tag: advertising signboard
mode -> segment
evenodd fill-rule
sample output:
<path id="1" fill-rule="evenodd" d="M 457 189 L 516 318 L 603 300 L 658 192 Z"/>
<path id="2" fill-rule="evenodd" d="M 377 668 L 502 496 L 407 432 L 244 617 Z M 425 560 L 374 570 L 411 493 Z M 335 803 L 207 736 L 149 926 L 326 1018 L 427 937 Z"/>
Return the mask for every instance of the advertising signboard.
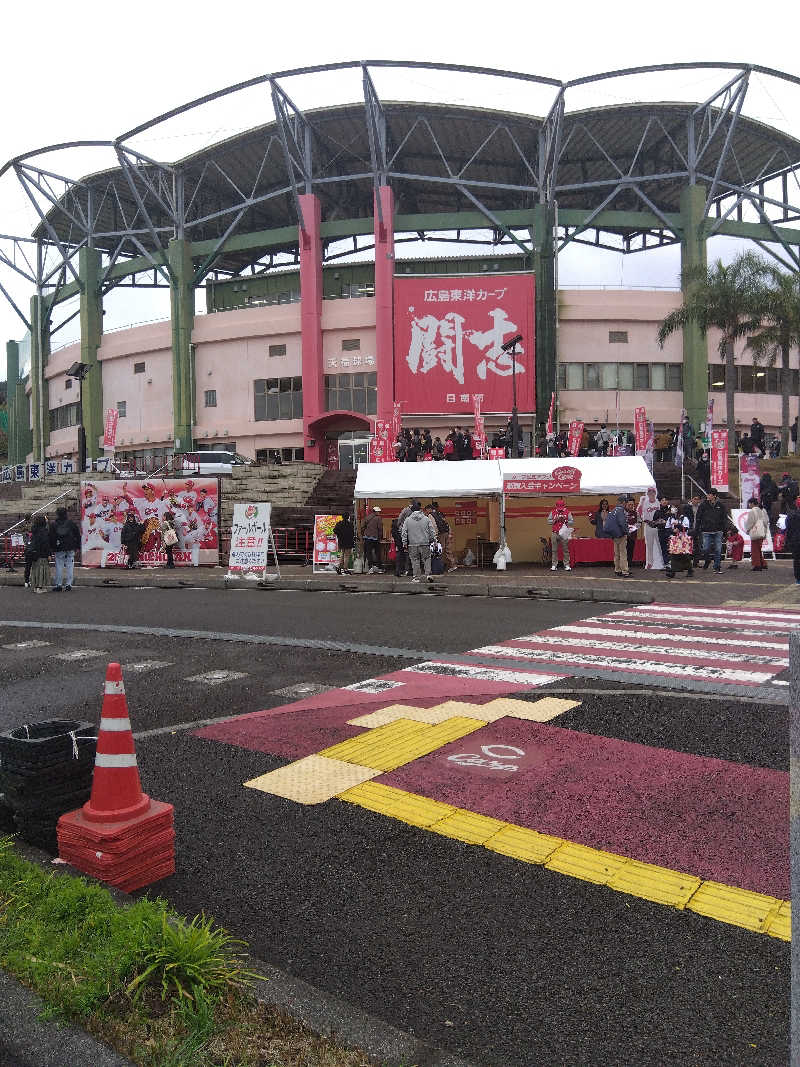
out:
<path id="1" fill-rule="evenodd" d="M 119 412 L 117 408 L 110 408 L 105 411 L 104 428 L 103 448 L 111 449 L 115 448 L 117 428 L 119 416 Z"/>
<path id="2" fill-rule="evenodd" d="M 314 522 L 314 534 L 312 568 L 314 573 L 322 569 L 327 569 L 338 561 L 338 542 L 333 530 L 343 515 L 316 514 Z"/>
<path id="3" fill-rule="evenodd" d="M 711 437 L 712 450 L 711 463 L 711 486 L 726 493 L 729 488 L 728 439 L 728 430 L 713 430 Z"/>
<path id="4" fill-rule="evenodd" d="M 511 412 L 515 379 L 518 410 L 525 413 L 534 409 L 534 286 L 532 274 L 488 276 L 439 278 L 396 277 L 394 284 L 395 327 L 395 394 L 407 413 L 472 414 L 474 394 L 482 394 L 484 412 Z M 521 333 L 515 356 L 503 351 L 502 345 Z"/>
<path id="5" fill-rule="evenodd" d="M 644 406 L 635 407 L 634 417 L 635 435 L 635 443 L 636 453 L 642 455 L 645 451 L 647 447 L 648 433 L 648 428 L 646 416 L 646 410 Z"/>
<path id="6" fill-rule="evenodd" d="M 584 430 L 584 421 L 576 420 L 569 423 L 568 444 L 568 453 L 572 456 L 577 456 L 579 452 Z"/>
<path id="7" fill-rule="evenodd" d="M 580 493 L 581 475 L 580 470 L 574 467 L 565 465 L 553 469 L 550 473 L 520 475 L 508 475 L 504 476 L 503 493 L 521 495 L 568 494 Z"/>
<path id="8" fill-rule="evenodd" d="M 167 557 L 158 529 L 168 511 L 173 513 L 178 542 L 173 551 L 175 566 L 217 565 L 219 558 L 218 525 L 218 481 L 210 479 L 154 479 L 150 481 L 109 480 L 99 482 L 81 481 L 82 564 L 91 567 L 123 566 L 127 557 L 121 541 L 121 530 L 128 514 L 133 513 L 137 523 L 144 526 L 139 561 L 142 565 L 166 565 Z"/>
<path id="9" fill-rule="evenodd" d="M 267 560 L 270 543 L 271 506 L 269 502 L 248 503 L 240 502 L 234 504 L 228 572 L 231 574 L 245 576 L 254 575 L 258 576 L 263 575 L 267 568 Z"/>

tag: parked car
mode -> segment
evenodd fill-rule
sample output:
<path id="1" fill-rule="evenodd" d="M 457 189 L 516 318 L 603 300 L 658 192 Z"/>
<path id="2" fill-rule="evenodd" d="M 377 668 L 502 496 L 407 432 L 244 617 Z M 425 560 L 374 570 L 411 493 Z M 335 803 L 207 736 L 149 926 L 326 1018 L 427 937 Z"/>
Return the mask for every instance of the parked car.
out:
<path id="1" fill-rule="evenodd" d="M 236 453 L 225 451 L 199 451 L 183 454 L 180 470 L 185 474 L 210 475 L 231 474 L 234 467 L 238 466 L 251 465 L 253 461 Z"/>

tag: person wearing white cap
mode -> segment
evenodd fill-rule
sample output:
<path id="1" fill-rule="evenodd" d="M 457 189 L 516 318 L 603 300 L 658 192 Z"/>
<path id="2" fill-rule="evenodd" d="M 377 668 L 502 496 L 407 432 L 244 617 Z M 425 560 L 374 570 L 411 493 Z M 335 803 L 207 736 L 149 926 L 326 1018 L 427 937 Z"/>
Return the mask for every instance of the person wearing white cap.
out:
<path id="1" fill-rule="evenodd" d="M 381 543 L 383 536 L 383 526 L 380 507 L 375 505 L 364 523 L 363 534 L 366 573 L 371 574 L 382 573 L 380 557 Z"/>

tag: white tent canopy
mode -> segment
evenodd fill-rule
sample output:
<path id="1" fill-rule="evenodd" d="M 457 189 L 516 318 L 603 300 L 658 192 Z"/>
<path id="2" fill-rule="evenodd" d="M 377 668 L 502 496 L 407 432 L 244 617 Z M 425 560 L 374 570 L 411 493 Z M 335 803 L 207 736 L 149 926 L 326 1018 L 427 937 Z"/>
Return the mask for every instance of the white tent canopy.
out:
<path id="1" fill-rule="evenodd" d="M 656 484 L 642 456 L 621 456 L 616 457 L 590 457 L 586 458 L 568 457 L 560 459 L 546 458 L 508 459 L 499 461 L 501 487 L 504 478 L 550 474 L 556 467 L 571 466 L 581 471 L 581 494 L 598 495 L 642 492 L 651 487 L 655 488 Z"/>
<path id="2" fill-rule="evenodd" d="M 358 498 L 420 498 L 433 499 L 498 495 L 502 492 L 502 479 L 497 461 L 469 461 L 432 461 L 412 463 L 360 463 L 357 469 L 357 477 L 354 495 Z"/>
<path id="3" fill-rule="evenodd" d="M 655 486 L 655 482 L 643 459 L 639 456 L 555 459 L 535 458 L 511 460 L 448 461 L 412 463 L 363 463 L 358 466 L 354 496 L 358 499 L 425 498 L 433 499 L 498 495 L 502 494 L 504 477 L 519 477 L 548 474 L 556 467 L 573 466 L 581 471 L 581 493 L 589 495 L 642 492 Z"/>

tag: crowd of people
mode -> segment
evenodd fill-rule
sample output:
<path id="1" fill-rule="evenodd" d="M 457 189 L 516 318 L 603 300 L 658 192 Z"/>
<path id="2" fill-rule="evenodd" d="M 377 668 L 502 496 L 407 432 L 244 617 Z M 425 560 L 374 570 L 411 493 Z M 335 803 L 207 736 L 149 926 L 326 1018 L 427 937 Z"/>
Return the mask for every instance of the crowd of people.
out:
<path id="1" fill-rule="evenodd" d="M 424 506 L 418 499 L 413 499 L 391 523 L 390 545 L 386 562 L 393 565 L 395 577 L 409 576 L 414 583 L 421 583 L 423 575 L 428 582 L 435 581 L 433 576 L 457 569 L 451 546 L 451 528 L 435 500 Z M 384 573 L 381 556 L 384 528 L 381 508 L 375 505 L 368 514 L 362 528 L 364 558 L 363 571 L 368 574 Z M 352 573 L 353 558 L 356 542 L 356 532 L 351 515 L 344 515 L 334 527 L 333 532 L 337 539 L 339 557 L 334 569 L 339 573 Z"/>
<path id="2" fill-rule="evenodd" d="M 438 461 L 458 461 L 482 458 L 480 445 L 468 428 L 460 426 L 452 427 L 442 441 L 441 435 L 433 436 L 428 428 L 403 429 L 396 437 L 393 447 L 395 461 L 401 462 Z M 513 454 L 513 438 L 512 421 L 509 419 L 506 427 L 495 432 L 491 438 L 490 447 L 503 449 L 507 458 Z M 522 455 L 522 436 L 518 433 L 518 455 Z"/>

